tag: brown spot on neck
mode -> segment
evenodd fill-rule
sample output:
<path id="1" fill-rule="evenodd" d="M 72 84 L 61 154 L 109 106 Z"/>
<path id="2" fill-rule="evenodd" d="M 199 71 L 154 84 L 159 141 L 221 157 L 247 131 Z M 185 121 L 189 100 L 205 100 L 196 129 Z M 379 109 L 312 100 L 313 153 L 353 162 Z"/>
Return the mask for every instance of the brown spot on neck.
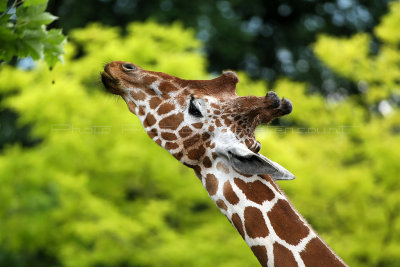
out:
<path id="1" fill-rule="evenodd" d="M 220 109 L 220 106 L 219 105 L 215 103 L 211 103 L 210 106 L 216 109 Z"/>
<path id="2" fill-rule="evenodd" d="M 196 175 L 200 180 L 202 179 L 201 172 L 201 167 L 197 165 L 196 164 L 193 168 L 194 171 Z"/>
<path id="3" fill-rule="evenodd" d="M 131 96 L 136 100 L 143 100 L 147 97 L 146 96 L 142 91 L 136 90 L 134 90 L 130 92 Z"/>
<path id="4" fill-rule="evenodd" d="M 268 212 L 268 216 L 270 220 L 271 224 L 277 235 L 288 243 L 293 245 L 297 245 L 301 239 L 306 237 L 309 233 L 309 229 L 299 217 L 287 201 L 279 199 L 271 211 Z"/>
<path id="5" fill-rule="evenodd" d="M 205 149 L 203 145 L 201 145 L 197 148 L 193 149 L 189 151 L 188 152 L 188 158 L 194 160 L 198 160 L 200 159 L 201 161 L 201 157 L 205 154 Z"/>
<path id="6" fill-rule="evenodd" d="M 262 237 L 266 237 L 269 233 L 268 229 L 261 211 L 257 208 L 249 206 L 245 208 L 244 214 L 245 222 L 245 227 L 247 235 L 252 238 Z"/>
<path id="7" fill-rule="evenodd" d="M 333 253 L 318 237 L 315 237 L 307 244 L 305 248 L 300 254 L 300 255 L 304 262 L 305 266 L 330 266 L 334 267 L 345 266 Z"/>
<path id="8" fill-rule="evenodd" d="M 205 185 L 206 189 L 210 195 L 211 196 L 215 194 L 216 194 L 218 187 L 218 181 L 216 177 L 212 174 L 207 174 L 205 180 Z"/>
<path id="9" fill-rule="evenodd" d="M 179 160 L 183 157 L 183 153 L 182 152 L 179 152 L 172 155 L 174 156 L 177 160 Z"/>
<path id="10" fill-rule="evenodd" d="M 155 109 L 162 101 L 161 98 L 157 97 L 152 97 L 150 101 L 149 102 L 150 107 L 151 109 Z"/>
<path id="11" fill-rule="evenodd" d="M 177 101 L 179 105 L 183 108 L 185 107 L 186 102 L 186 98 L 184 96 L 180 95 L 177 97 Z"/>
<path id="12" fill-rule="evenodd" d="M 147 113 L 149 114 L 147 115 L 143 122 L 143 126 L 146 128 L 155 124 L 156 123 L 156 119 L 154 117 L 151 113 Z"/>
<path id="13" fill-rule="evenodd" d="M 227 210 L 227 206 L 223 200 L 222 199 L 218 199 L 216 202 L 216 205 L 221 209 L 226 211 Z"/>
<path id="14" fill-rule="evenodd" d="M 145 106 L 139 106 L 139 110 L 138 115 L 143 116 L 145 115 Z"/>
<path id="15" fill-rule="evenodd" d="M 201 172 L 201 167 L 197 165 L 191 165 L 184 162 L 183 163 L 184 165 L 188 167 L 193 169 L 196 175 L 200 180 L 202 179 Z"/>
<path id="16" fill-rule="evenodd" d="M 186 149 L 190 147 L 195 145 L 201 138 L 200 134 L 195 134 L 195 135 L 189 138 L 183 142 L 184 148 Z"/>
<path id="17" fill-rule="evenodd" d="M 164 81 L 162 82 L 161 82 L 159 86 L 159 90 L 164 93 L 168 93 L 173 91 L 177 91 L 179 89 L 170 82 Z"/>
<path id="18" fill-rule="evenodd" d="M 179 146 L 177 143 L 173 142 L 168 142 L 165 144 L 165 148 L 168 150 L 170 150 L 178 148 Z"/>
<path id="19" fill-rule="evenodd" d="M 232 222 L 235 227 L 239 233 L 242 237 L 244 240 L 245 238 L 244 232 L 243 228 L 243 225 L 241 220 L 238 214 L 234 213 L 232 216 Z"/>
<path id="20" fill-rule="evenodd" d="M 267 251 L 265 247 L 263 246 L 252 246 L 251 249 L 252 250 L 254 254 L 257 258 L 262 267 L 267 267 L 268 261 Z"/>
<path id="21" fill-rule="evenodd" d="M 162 145 L 162 141 L 159 139 L 155 139 L 157 140 L 154 140 L 157 144 L 161 146 Z"/>
<path id="22" fill-rule="evenodd" d="M 129 110 L 134 114 L 136 114 L 136 110 L 135 112 L 136 107 L 137 107 L 135 103 L 131 101 L 129 101 L 127 105 L 128 105 Z"/>
<path id="23" fill-rule="evenodd" d="M 224 124 L 229 127 L 232 123 L 232 121 L 230 119 L 226 118 L 224 120 Z"/>
<path id="24" fill-rule="evenodd" d="M 175 130 L 182 122 L 184 118 L 184 116 L 182 113 L 178 113 L 169 116 L 161 120 L 159 123 L 160 128 L 165 129 L 170 129 Z"/>
<path id="25" fill-rule="evenodd" d="M 243 179 L 235 178 L 234 181 L 238 187 L 239 187 L 249 200 L 250 200 L 261 205 L 264 201 L 271 201 L 275 196 L 271 189 L 259 181 L 249 182 L 247 183 L 242 180 Z"/>
<path id="26" fill-rule="evenodd" d="M 280 189 L 279 188 L 270 176 L 266 174 L 261 174 L 263 175 L 257 175 L 261 178 L 265 180 L 271 184 L 277 191 L 277 192 L 281 193 Z"/>
<path id="27" fill-rule="evenodd" d="M 152 137 L 152 139 L 157 136 L 158 136 L 158 132 L 156 128 L 152 128 L 151 130 L 147 131 L 147 132 L 151 139 Z"/>
<path id="28" fill-rule="evenodd" d="M 273 247 L 274 255 L 274 263 L 275 267 L 297 267 L 298 265 L 295 259 L 293 254 L 290 250 L 276 242 L 275 242 Z M 305 265 L 308 266 L 327 266 L 325 265 Z"/>
<path id="29" fill-rule="evenodd" d="M 209 157 L 207 156 L 205 156 L 203 160 L 203 164 L 205 168 L 210 168 L 212 167 L 212 163 Z"/>
<path id="30" fill-rule="evenodd" d="M 205 141 L 206 141 L 210 138 L 210 134 L 206 132 L 205 131 L 202 135 L 202 140 Z"/>
<path id="31" fill-rule="evenodd" d="M 175 109 L 175 105 L 174 105 L 170 103 L 165 103 L 161 105 L 158 110 L 157 113 L 160 115 L 166 114 Z"/>
<path id="32" fill-rule="evenodd" d="M 197 123 L 192 124 L 193 127 L 197 129 L 201 129 L 203 127 L 203 123 L 199 122 Z"/>
<path id="33" fill-rule="evenodd" d="M 173 141 L 173 140 L 177 140 L 177 138 L 175 134 L 168 132 L 163 132 L 162 131 L 161 136 L 164 140 Z"/>
<path id="34" fill-rule="evenodd" d="M 191 128 L 187 126 L 182 127 L 179 131 L 179 135 L 183 138 L 184 138 L 190 135 L 192 132 Z"/>
<path id="35" fill-rule="evenodd" d="M 231 185 L 229 181 L 226 181 L 224 184 L 223 189 L 223 193 L 227 201 L 233 205 L 237 204 L 239 201 L 239 199 L 236 194 L 233 190 Z"/>

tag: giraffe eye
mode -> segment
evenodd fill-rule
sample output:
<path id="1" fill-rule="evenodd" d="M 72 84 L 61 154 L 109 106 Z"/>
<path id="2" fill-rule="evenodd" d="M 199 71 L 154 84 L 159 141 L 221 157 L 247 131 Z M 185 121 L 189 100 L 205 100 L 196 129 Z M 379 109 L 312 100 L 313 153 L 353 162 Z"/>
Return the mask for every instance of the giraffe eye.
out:
<path id="1" fill-rule="evenodd" d="M 124 64 L 122 65 L 124 70 L 127 71 L 132 71 L 136 69 L 136 68 L 133 64 L 127 63 L 128 64 Z"/>
<path id="2" fill-rule="evenodd" d="M 203 117 L 200 111 L 194 102 L 194 98 L 192 97 L 190 101 L 189 110 L 189 114 L 190 114 L 195 117 L 199 117 L 197 118 Z"/>

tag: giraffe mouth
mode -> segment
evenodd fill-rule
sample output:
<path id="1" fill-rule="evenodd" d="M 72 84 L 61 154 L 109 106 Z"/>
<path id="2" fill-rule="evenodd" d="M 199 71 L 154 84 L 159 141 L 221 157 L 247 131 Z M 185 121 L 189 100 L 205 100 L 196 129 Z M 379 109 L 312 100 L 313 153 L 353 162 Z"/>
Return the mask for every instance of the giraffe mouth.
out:
<path id="1" fill-rule="evenodd" d="M 105 71 L 101 73 L 101 80 L 107 91 L 113 94 L 120 95 L 119 85 L 119 81 L 110 75 L 107 71 L 107 69 L 105 69 Z"/>

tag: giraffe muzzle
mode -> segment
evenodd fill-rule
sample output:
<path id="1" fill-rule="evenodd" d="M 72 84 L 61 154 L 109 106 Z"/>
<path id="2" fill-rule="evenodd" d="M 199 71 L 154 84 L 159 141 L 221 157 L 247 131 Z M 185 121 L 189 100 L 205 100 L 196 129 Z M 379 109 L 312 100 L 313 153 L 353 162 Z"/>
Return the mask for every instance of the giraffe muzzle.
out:
<path id="1" fill-rule="evenodd" d="M 119 95 L 121 94 L 120 83 L 119 79 L 114 77 L 112 69 L 113 67 L 114 66 L 110 66 L 114 63 L 108 63 L 104 68 L 104 70 L 105 71 L 101 72 L 101 80 L 103 84 L 108 92 L 114 94 Z"/>
<path id="2" fill-rule="evenodd" d="M 119 90 L 117 89 L 118 87 L 118 82 L 114 79 L 108 74 L 106 72 L 102 72 L 101 75 L 101 80 L 107 91 L 113 94 L 119 95 Z"/>

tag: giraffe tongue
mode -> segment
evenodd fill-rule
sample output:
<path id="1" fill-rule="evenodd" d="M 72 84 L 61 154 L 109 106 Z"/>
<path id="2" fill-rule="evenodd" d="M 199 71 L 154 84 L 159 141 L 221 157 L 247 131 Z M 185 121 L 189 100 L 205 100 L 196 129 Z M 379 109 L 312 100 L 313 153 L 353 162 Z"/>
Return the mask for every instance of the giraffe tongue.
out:
<path id="1" fill-rule="evenodd" d="M 272 173 L 271 175 L 274 180 L 291 180 L 295 179 L 295 176 L 289 171 L 279 164 L 275 162 L 270 160 L 266 157 L 261 154 L 258 154 L 259 157 L 263 158 L 264 161 L 273 166 L 277 169 L 277 171 L 276 173 Z"/>
<path id="2" fill-rule="evenodd" d="M 242 173 L 251 175 L 258 174 L 268 174 L 275 180 L 291 180 L 295 178 L 294 175 L 279 164 L 274 162 L 262 155 L 257 153 L 257 154 L 247 149 L 240 147 L 235 147 L 228 151 L 228 157 L 232 164 L 235 169 Z"/>

